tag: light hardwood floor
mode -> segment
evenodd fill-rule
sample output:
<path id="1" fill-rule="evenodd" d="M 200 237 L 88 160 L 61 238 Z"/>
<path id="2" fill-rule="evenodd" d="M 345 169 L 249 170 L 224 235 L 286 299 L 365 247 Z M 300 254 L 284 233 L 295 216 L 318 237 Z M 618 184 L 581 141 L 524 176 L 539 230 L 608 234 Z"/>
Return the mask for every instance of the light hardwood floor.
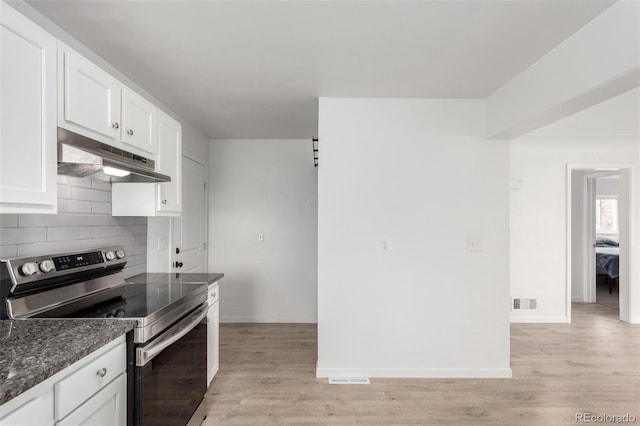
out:
<path id="1" fill-rule="evenodd" d="M 573 305 L 573 324 L 512 324 L 511 329 L 511 355 L 512 379 L 371 379 L 371 385 L 328 385 L 326 379 L 315 379 L 316 343 L 316 326 L 304 324 L 225 324 L 221 325 L 220 370 L 209 390 L 206 425 L 243 424 L 360 424 L 487 425 L 575 425 L 575 415 L 579 412 L 614 415 L 629 413 L 636 417 L 636 424 L 640 424 L 640 327 L 618 321 L 615 312 L 600 305 Z"/>

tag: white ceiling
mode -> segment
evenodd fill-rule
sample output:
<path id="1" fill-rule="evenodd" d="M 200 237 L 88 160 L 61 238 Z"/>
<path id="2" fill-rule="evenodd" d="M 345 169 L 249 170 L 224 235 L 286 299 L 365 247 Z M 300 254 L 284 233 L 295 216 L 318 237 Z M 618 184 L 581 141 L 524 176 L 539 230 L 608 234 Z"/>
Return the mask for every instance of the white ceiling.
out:
<path id="1" fill-rule="evenodd" d="M 213 138 L 309 138 L 317 134 L 317 100 L 319 96 L 352 97 L 484 98 L 603 11 L 612 1 L 587 0 L 405 1 L 65 1 L 47 0 L 27 2 L 79 40 L 165 104 Z"/>

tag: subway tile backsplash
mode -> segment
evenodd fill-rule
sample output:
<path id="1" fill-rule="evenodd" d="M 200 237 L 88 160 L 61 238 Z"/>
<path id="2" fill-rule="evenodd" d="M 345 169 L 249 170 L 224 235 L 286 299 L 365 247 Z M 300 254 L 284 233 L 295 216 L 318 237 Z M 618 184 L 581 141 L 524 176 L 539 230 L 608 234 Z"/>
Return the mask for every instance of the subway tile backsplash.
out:
<path id="1" fill-rule="evenodd" d="M 147 217 L 111 217 L 111 184 L 100 181 L 61 175 L 58 179 L 58 215 L 32 214 L 0 214 L 0 258 L 8 258 L 87 249 L 113 245 L 123 246 L 127 254 L 128 262 L 124 272 L 126 277 L 146 271 Z"/>

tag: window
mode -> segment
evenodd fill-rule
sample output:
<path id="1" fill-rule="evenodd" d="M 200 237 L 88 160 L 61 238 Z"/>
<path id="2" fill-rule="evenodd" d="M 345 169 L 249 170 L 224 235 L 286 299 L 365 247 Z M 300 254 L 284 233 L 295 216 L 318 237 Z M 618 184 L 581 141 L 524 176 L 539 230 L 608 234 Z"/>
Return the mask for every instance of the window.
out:
<path id="1" fill-rule="evenodd" d="M 595 214 L 596 224 L 596 232 L 609 233 L 619 233 L 618 220 L 618 200 L 615 198 L 596 198 L 596 210 Z"/>

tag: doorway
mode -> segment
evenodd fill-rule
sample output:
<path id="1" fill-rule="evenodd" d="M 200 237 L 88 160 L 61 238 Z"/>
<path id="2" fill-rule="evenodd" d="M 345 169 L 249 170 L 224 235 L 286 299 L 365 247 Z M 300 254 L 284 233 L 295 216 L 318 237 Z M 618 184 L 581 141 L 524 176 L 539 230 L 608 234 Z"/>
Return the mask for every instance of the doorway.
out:
<path id="1" fill-rule="evenodd" d="M 621 320 L 629 321 L 630 252 L 631 193 L 631 166 L 607 166 L 597 167 L 591 166 L 568 166 L 568 199 L 567 251 L 570 265 L 567 269 L 567 315 L 570 319 L 571 302 L 592 303 L 601 303 L 617 310 Z"/>

